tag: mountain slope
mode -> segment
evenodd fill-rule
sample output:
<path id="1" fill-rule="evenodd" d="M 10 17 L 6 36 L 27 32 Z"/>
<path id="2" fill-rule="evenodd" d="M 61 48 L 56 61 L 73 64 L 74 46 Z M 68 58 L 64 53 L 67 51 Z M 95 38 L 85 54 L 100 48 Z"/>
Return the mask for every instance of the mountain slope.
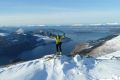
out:
<path id="1" fill-rule="evenodd" d="M 84 55 L 88 55 L 96 58 L 101 56 L 115 52 L 120 50 L 120 44 L 119 46 L 120 42 L 120 35 L 109 35 L 111 36 L 107 36 L 107 37 L 92 41 L 90 41 L 86 43 L 83 44 L 83 43 L 76 46 L 75 47 L 71 53 L 73 55 L 77 54 Z"/>
<path id="2" fill-rule="evenodd" d="M 120 68 L 119 66 L 120 62 L 117 60 L 99 60 L 92 58 L 82 58 L 78 55 L 76 55 L 76 56 L 72 58 L 72 57 L 61 56 L 60 58 L 53 59 L 49 59 L 47 62 L 45 57 L 40 59 L 35 60 L 22 63 L 2 68 L 0 68 L 0 80 L 99 80 L 108 79 L 112 80 L 116 79 L 117 80 L 119 78 L 120 74 Z"/>
<path id="3" fill-rule="evenodd" d="M 92 51 L 88 54 L 95 57 L 97 57 L 108 54 L 115 52 L 120 50 L 120 35 L 118 35 L 118 36 L 111 39 L 105 42 L 101 45 L 97 47 L 92 50 L 90 50 Z"/>
<path id="4" fill-rule="evenodd" d="M 116 52 L 111 53 L 103 56 L 97 57 L 97 59 L 120 59 L 120 51 L 116 51 Z"/>

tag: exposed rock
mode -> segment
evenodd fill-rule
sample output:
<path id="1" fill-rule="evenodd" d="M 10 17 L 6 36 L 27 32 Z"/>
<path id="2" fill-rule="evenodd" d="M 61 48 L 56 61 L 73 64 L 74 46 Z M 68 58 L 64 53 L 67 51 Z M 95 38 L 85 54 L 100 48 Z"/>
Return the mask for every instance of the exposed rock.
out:
<path id="1" fill-rule="evenodd" d="M 74 55 L 79 54 L 82 52 L 84 52 L 82 51 L 90 48 L 90 47 L 88 43 L 84 43 L 76 45 L 72 52 L 71 53 L 72 56 L 76 56 Z"/>

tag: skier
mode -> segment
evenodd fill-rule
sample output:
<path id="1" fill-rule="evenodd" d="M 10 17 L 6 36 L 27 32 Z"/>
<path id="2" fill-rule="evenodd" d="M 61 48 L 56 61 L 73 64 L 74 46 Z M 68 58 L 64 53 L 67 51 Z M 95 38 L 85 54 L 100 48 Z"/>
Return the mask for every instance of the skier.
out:
<path id="1" fill-rule="evenodd" d="M 62 36 L 60 35 L 53 36 L 50 38 L 54 38 L 56 41 L 56 50 L 57 54 L 62 54 L 62 50 L 61 45 L 62 45 L 62 41 L 65 37 L 65 32 Z"/>
<path id="2" fill-rule="evenodd" d="M 62 41 L 65 37 L 65 32 L 62 36 L 60 35 L 53 35 L 51 34 L 50 38 L 52 38 L 56 40 L 56 54 L 52 56 L 48 57 L 47 57 L 45 61 L 48 61 L 53 58 L 56 59 L 58 57 L 60 57 L 58 56 L 62 54 L 62 50 L 61 45 L 62 45 Z"/>

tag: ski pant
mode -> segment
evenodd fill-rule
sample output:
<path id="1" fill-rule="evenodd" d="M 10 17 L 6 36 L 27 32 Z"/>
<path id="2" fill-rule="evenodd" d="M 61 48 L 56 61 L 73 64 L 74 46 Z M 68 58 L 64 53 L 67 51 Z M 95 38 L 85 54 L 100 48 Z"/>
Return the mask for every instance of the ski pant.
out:
<path id="1" fill-rule="evenodd" d="M 61 42 L 57 44 L 56 45 L 56 51 L 58 52 L 62 52 L 62 47 L 61 49 L 62 42 Z"/>

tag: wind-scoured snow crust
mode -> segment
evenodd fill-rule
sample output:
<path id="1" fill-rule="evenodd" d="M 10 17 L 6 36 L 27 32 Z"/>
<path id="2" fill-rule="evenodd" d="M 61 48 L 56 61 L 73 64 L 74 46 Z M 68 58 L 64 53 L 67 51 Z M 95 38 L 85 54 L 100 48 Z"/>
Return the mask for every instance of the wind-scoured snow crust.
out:
<path id="1" fill-rule="evenodd" d="M 83 72 L 85 68 L 82 67 L 85 67 L 80 64 L 82 64 L 81 61 L 78 62 L 79 59 L 80 61 L 80 57 L 76 58 L 78 57 L 71 59 L 73 58 L 70 58 L 63 56 L 61 57 L 56 59 L 52 59 L 48 61 L 47 62 L 45 58 L 43 58 L 32 61 L 22 63 L 11 66 L 10 67 L 0 68 L 0 80 L 9 80 L 7 79 L 12 80 L 75 80 L 80 78 L 84 80 L 85 78 L 84 72 Z M 79 66 L 81 67 L 78 67 Z M 10 76 L 7 76 L 8 75 Z"/>
<path id="2" fill-rule="evenodd" d="M 50 56 L 49 55 L 47 56 L 43 58 L 18 64 L 17 64 L 10 66 L 2 68 L 1 66 L 0 71 L 0 80 L 107 80 L 105 79 L 114 80 L 119 80 L 120 74 L 120 66 L 119 68 L 120 61 L 116 60 L 98 60 L 94 58 L 82 58 L 78 55 L 77 55 L 74 57 L 69 57 L 63 56 L 55 58 L 49 59 L 51 60 L 46 60 L 46 57 Z"/>

